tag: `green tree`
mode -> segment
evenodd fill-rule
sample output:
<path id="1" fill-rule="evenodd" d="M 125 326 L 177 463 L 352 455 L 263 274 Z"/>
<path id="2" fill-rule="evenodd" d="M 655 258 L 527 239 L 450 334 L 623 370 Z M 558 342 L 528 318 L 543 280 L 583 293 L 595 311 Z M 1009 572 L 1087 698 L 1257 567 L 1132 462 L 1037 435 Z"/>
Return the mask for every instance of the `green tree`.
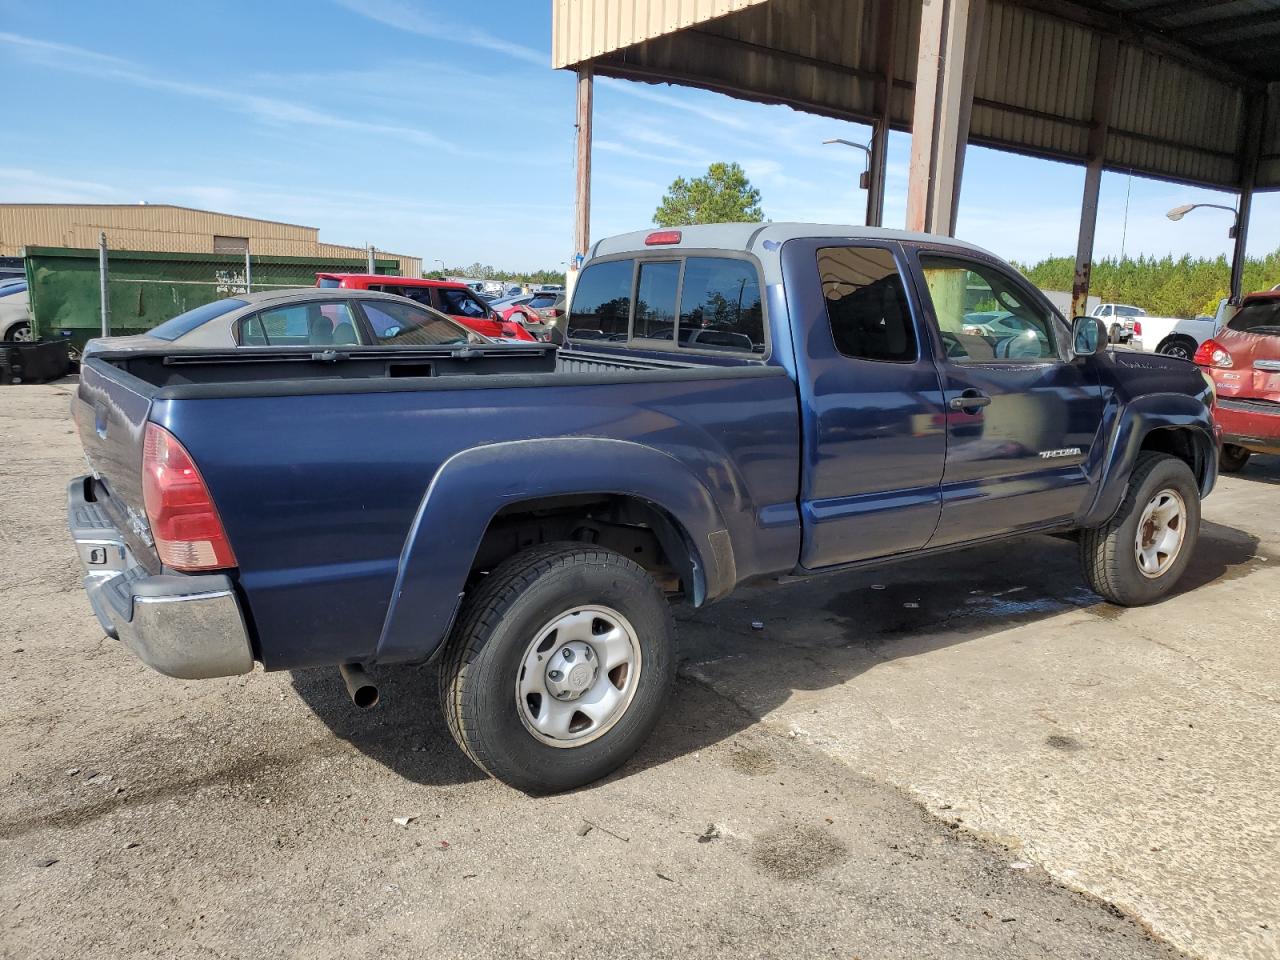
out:
<path id="1" fill-rule="evenodd" d="M 706 175 L 689 180 L 681 176 L 672 183 L 654 215 L 654 224 L 663 227 L 675 227 L 696 224 L 727 222 L 760 222 L 764 219 L 760 204 L 760 191 L 753 187 L 739 164 L 718 162 L 710 165 Z"/>

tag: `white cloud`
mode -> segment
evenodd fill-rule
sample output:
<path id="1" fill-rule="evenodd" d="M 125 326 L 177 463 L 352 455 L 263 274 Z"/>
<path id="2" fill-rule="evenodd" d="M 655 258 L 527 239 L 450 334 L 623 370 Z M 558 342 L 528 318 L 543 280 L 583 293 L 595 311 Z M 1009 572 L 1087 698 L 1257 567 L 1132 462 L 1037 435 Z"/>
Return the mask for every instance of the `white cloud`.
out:
<path id="1" fill-rule="evenodd" d="M 439 17 L 426 14 L 420 9 L 395 0 L 334 0 L 338 5 L 352 12 L 396 29 L 436 39 L 465 44 L 545 67 L 550 66 L 550 56 L 547 52 L 512 42 L 482 29 L 468 26 Z"/>
<path id="2" fill-rule="evenodd" d="M 52 176 L 31 169 L 6 167 L 0 169 L 0 193 L 7 202 L 86 203 L 121 202 L 120 191 L 109 185 L 92 181 Z"/>

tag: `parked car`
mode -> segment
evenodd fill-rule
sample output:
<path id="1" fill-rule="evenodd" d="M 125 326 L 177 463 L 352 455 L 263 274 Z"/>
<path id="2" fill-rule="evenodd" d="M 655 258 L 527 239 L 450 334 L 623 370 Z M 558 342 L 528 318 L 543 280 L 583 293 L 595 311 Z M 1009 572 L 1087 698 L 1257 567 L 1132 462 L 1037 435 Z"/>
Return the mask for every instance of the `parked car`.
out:
<path id="1" fill-rule="evenodd" d="M 318 273 L 316 286 L 328 288 L 376 290 L 407 297 L 440 311 L 471 329 L 491 338 L 529 341 L 535 338 L 520 323 L 503 320 L 479 295 L 466 284 L 458 282 L 369 274 Z"/>
<path id="2" fill-rule="evenodd" d="M 1214 409 L 1215 420 L 1222 432 L 1221 470 L 1233 472 L 1243 469 L 1253 453 L 1280 454 L 1280 290 L 1251 294 L 1244 298 L 1239 309 L 1223 328 L 1199 346 L 1193 359 L 1214 381 L 1217 397 Z"/>
<path id="3" fill-rule="evenodd" d="M 357 704 L 378 699 L 367 668 L 436 661 L 447 726 L 469 757 L 489 774 L 530 792 L 569 789 L 608 774 L 635 752 L 663 713 L 677 664 L 669 599 L 705 606 L 748 582 L 862 567 L 1037 532 L 1075 536 L 1085 581 L 1106 600 L 1126 606 L 1152 602 L 1173 590 L 1197 546 L 1201 502 L 1218 476 L 1210 384 L 1192 364 L 1107 349 L 1105 329 L 1092 317 L 1065 323 L 1044 297 L 1001 259 L 953 239 L 854 226 L 714 224 L 597 241 L 575 287 L 565 346 L 441 348 L 403 373 L 377 371 L 366 357 L 266 348 L 267 353 L 101 352 L 85 361 L 74 406 L 91 473 L 70 483 L 68 512 L 93 608 L 106 631 L 159 671 L 190 679 L 325 665 L 338 666 Z M 962 305 L 974 290 L 1035 329 L 1039 354 L 1006 359 L 1003 333 L 966 333 Z M 293 361 L 262 367 L 272 349 Z"/>
<path id="4" fill-rule="evenodd" d="M 562 291 L 540 291 L 534 294 L 528 305 L 545 323 L 555 325 L 565 316 L 567 307 L 566 294 Z"/>
<path id="5" fill-rule="evenodd" d="M 0 341 L 23 342 L 32 342 L 33 332 L 29 304 L 29 297 L 26 280 L 18 277 L 10 281 L 5 281 L 0 288 Z"/>
<path id="6" fill-rule="evenodd" d="M 258 292 L 219 300 L 180 314 L 142 334 L 92 339 L 85 345 L 84 358 L 103 352 L 282 347 L 447 346 L 490 343 L 488 339 L 431 308 L 388 293 L 351 289 L 321 289 L 306 287 Z"/>
<path id="7" fill-rule="evenodd" d="M 526 294 L 493 301 L 489 305 L 504 321 L 521 324 L 536 340 L 547 341 L 552 339 L 554 323 L 545 323 L 542 317 L 532 308 L 531 303 L 538 295 L 534 294 Z"/>
<path id="8" fill-rule="evenodd" d="M 1135 321 L 1133 338 L 1130 344 L 1131 348 L 1172 356 L 1187 361 L 1191 361 L 1202 343 L 1214 335 L 1217 325 L 1215 318 L 1205 316 L 1192 319 L 1144 316 Z"/>
<path id="9" fill-rule="evenodd" d="M 1146 312 L 1139 307 L 1116 303 L 1099 303 L 1093 310 L 1090 315 L 1100 320 L 1108 330 L 1109 341 L 1113 343 L 1126 343 L 1134 336 L 1135 319 L 1146 316 Z"/>

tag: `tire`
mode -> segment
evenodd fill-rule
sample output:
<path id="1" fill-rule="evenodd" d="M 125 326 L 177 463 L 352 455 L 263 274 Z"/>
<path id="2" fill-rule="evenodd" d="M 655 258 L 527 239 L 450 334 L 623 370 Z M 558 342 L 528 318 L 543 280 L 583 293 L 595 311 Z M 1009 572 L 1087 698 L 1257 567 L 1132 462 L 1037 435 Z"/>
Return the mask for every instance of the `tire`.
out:
<path id="1" fill-rule="evenodd" d="M 1200 525 L 1200 501 L 1197 483 L 1188 465 L 1180 459 L 1163 453 L 1143 452 L 1139 456 L 1130 478 L 1125 499 L 1114 517 L 1104 526 L 1083 530 L 1080 539 L 1080 561 L 1087 584 L 1106 600 L 1121 606 L 1137 606 L 1153 602 L 1170 593 L 1184 571 L 1195 549 Z M 1176 546 L 1162 554 L 1157 547 L 1173 526 L 1160 531 L 1159 514 L 1169 515 L 1171 500 L 1163 500 L 1149 529 L 1144 523 L 1144 541 L 1138 541 L 1139 528 L 1149 508 L 1156 504 L 1156 499 L 1171 494 L 1180 501 L 1181 512 Z M 1148 572 L 1144 573 L 1139 560 L 1139 551 L 1147 546 Z"/>
<path id="2" fill-rule="evenodd" d="M 1120 324 L 1112 324 L 1109 330 L 1109 341 L 1113 344 L 1117 344 L 1121 342 L 1123 337 L 1124 329 Z"/>
<path id="3" fill-rule="evenodd" d="M 1252 451 L 1234 444 L 1224 444 L 1219 455 L 1219 467 L 1222 472 L 1235 473 L 1243 470 L 1250 458 Z"/>
<path id="4" fill-rule="evenodd" d="M 9 327 L 4 336 L 4 341 L 15 342 L 33 342 L 31 323 L 23 321 Z"/>
<path id="5" fill-rule="evenodd" d="M 1183 336 L 1176 336 L 1168 339 L 1159 346 L 1156 352 L 1160 354 L 1175 357 L 1190 362 L 1193 358 L 1197 349 L 1197 345 L 1193 339 Z"/>
<path id="6" fill-rule="evenodd" d="M 581 543 L 555 543 L 529 549 L 506 560 L 468 597 L 440 667 L 440 698 L 449 730 L 466 755 L 487 774 L 518 789 L 537 794 L 569 790 L 602 778 L 624 763 L 646 739 L 662 713 L 675 679 L 675 629 L 668 603 L 655 581 L 636 563 L 612 551 Z M 590 673 L 590 686 L 580 691 L 561 689 L 553 696 L 553 676 L 568 687 L 571 677 L 581 686 Z M 621 649 L 631 658 L 622 666 L 606 669 Z M 617 706 L 607 715 L 602 707 L 616 696 Z M 563 732 L 553 731 L 567 715 Z M 577 650 L 571 669 L 567 660 Z"/>

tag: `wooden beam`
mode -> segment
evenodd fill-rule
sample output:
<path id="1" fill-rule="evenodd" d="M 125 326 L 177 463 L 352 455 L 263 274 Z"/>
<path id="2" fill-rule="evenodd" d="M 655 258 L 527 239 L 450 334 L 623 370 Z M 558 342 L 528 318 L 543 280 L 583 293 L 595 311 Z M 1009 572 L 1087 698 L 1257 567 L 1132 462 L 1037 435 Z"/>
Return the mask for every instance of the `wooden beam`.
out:
<path id="1" fill-rule="evenodd" d="M 576 133 L 575 242 L 574 253 L 586 257 L 590 243 L 590 215 L 593 95 L 593 67 L 589 64 L 578 68 L 576 111 Z"/>
<path id="2" fill-rule="evenodd" d="M 1103 171 L 1113 98 L 1115 74 L 1120 41 L 1114 36 L 1107 36 L 1098 46 L 1097 59 L 1095 67 L 1092 102 L 1092 122 L 1087 149 L 1087 163 L 1072 289 L 1071 318 L 1086 313 L 1090 283 L 1101 175 Z"/>

